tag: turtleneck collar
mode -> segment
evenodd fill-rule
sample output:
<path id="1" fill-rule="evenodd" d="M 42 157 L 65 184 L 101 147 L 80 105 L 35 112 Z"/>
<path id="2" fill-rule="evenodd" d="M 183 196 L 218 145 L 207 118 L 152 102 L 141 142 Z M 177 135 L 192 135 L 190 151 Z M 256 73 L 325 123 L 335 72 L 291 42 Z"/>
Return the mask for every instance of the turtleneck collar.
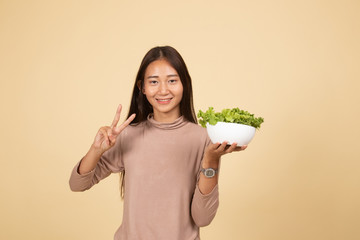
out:
<path id="1" fill-rule="evenodd" d="M 151 125 L 158 128 L 166 130 L 167 129 L 169 130 L 179 128 L 185 125 L 188 121 L 182 116 L 181 116 L 174 121 L 170 123 L 165 123 L 156 121 L 153 116 L 153 114 L 149 114 L 147 118 L 147 119 L 150 124 Z"/>

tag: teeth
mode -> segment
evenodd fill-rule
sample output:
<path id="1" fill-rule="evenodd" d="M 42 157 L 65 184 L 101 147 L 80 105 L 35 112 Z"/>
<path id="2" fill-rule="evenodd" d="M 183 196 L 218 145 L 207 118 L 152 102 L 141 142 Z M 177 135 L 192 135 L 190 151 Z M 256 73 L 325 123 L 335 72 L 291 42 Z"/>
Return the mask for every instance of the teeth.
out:
<path id="1" fill-rule="evenodd" d="M 158 101 L 162 101 L 163 102 L 171 100 L 172 99 L 158 99 Z"/>

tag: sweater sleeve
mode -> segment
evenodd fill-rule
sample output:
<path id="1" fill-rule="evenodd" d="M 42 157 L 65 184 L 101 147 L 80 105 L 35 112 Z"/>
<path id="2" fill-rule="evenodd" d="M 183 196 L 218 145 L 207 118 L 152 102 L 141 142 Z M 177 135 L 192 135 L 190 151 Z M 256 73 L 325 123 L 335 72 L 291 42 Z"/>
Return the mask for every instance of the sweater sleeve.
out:
<path id="1" fill-rule="evenodd" d="M 90 189 L 91 187 L 110 175 L 111 173 L 115 173 L 120 172 L 124 170 L 124 166 L 123 162 L 121 158 L 120 137 L 119 136 L 117 143 L 110 149 L 103 154 L 94 169 L 88 173 L 84 174 L 79 174 L 78 170 L 81 163 L 81 160 L 76 164 L 72 171 L 69 182 L 70 188 L 73 191 L 84 191 Z"/>
<path id="2" fill-rule="evenodd" d="M 198 227 L 203 227 L 208 225 L 211 223 L 215 216 L 219 205 L 219 200 L 218 185 L 216 185 L 210 193 L 205 195 L 200 192 L 198 185 L 196 185 L 196 188 L 194 194 L 192 203 L 191 210 L 192 217 L 195 223 Z"/>
<path id="3" fill-rule="evenodd" d="M 198 227 L 203 227 L 209 225 L 215 217 L 219 204 L 219 198 L 218 185 L 215 186 L 211 192 L 205 195 L 201 193 L 198 184 L 200 173 L 202 159 L 198 168 L 197 178 L 197 182 L 195 190 L 193 197 L 191 208 L 191 214 L 193 219 L 195 223 Z M 205 138 L 204 145 L 202 150 L 203 154 L 206 148 L 206 147 L 210 145 L 211 141 L 205 130 Z M 201 159 L 204 157 L 202 153 Z"/>

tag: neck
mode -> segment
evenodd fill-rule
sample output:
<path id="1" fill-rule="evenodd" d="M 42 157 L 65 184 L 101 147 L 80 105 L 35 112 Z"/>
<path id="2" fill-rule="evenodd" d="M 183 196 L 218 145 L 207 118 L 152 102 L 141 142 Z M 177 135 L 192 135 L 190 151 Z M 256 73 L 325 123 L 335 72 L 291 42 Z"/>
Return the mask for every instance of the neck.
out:
<path id="1" fill-rule="evenodd" d="M 158 122 L 167 123 L 171 123 L 173 122 L 180 117 L 180 113 L 169 114 L 167 113 L 160 113 L 154 112 L 154 120 Z"/>

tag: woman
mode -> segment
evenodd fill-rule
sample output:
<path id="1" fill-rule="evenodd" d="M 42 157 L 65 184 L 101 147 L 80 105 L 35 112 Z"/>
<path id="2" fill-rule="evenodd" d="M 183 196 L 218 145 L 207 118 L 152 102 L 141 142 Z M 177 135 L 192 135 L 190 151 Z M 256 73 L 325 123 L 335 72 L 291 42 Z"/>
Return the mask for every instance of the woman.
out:
<path id="1" fill-rule="evenodd" d="M 198 228 L 210 224 L 216 213 L 218 206 L 218 173 L 220 158 L 223 154 L 244 150 L 247 146 L 237 147 L 235 143 L 228 147 L 226 142 L 212 144 L 205 130 L 197 124 L 192 99 L 192 90 L 191 79 L 184 61 L 178 52 L 172 47 L 167 46 L 153 48 L 147 53 L 142 61 L 135 81 L 130 108 L 127 120 L 117 127 L 120 117 L 121 105 L 119 105 L 114 119 L 111 125 L 100 128 L 91 147 L 86 155 L 74 168 L 70 180 L 70 186 L 73 191 L 85 191 L 112 173 L 123 173 L 122 189 L 124 200 L 123 222 L 116 232 L 114 239 L 124 239 L 189 240 L 200 239 Z"/>

